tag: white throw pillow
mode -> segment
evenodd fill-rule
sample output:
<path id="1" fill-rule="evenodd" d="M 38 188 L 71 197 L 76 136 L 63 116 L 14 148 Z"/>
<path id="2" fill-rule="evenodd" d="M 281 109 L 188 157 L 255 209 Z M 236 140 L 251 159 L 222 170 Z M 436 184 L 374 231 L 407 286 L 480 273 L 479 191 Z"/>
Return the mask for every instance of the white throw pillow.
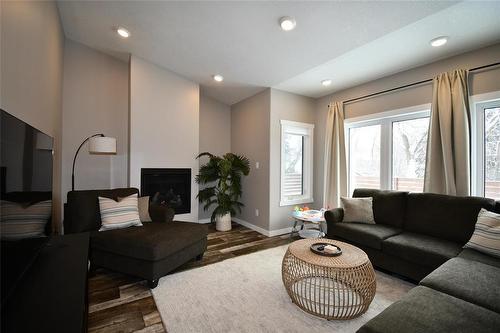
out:
<path id="1" fill-rule="evenodd" d="M 137 193 L 124 198 L 118 202 L 112 199 L 102 197 L 98 197 L 101 217 L 101 227 L 98 231 L 104 231 L 108 230 L 126 228 L 132 226 L 142 226 L 139 215 L 138 206 L 138 198 Z"/>
<path id="2" fill-rule="evenodd" d="M 500 214 L 481 209 L 479 213 L 473 234 L 470 239 L 464 247 L 465 248 L 471 248 L 489 255 L 500 258 Z"/>
<path id="3" fill-rule="evenodd" d="M 28 206 L 18 203 L 2 200 L 0 204 L 0 230 L 1 238 L 7 240 L 16 240 L 20 239 L 45 236 L 45 227 L 52 214 L 52 200 L 42 201 Z"/>
<path id="4" fill-rule="evenodd" d="M 362 223 L 375 224 L 373 212 L 373 197 L 359 198 L 349 198 L 341 197 L 341 203 L 344 211 L 344 215 L 343 222 L 357 222 Z"/>

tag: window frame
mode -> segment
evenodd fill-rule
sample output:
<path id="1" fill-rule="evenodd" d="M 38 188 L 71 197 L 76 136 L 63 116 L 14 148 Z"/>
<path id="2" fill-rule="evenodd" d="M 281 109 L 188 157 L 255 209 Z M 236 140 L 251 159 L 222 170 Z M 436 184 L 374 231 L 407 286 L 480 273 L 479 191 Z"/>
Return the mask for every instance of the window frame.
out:
<path id="1" fill-rule="evenodd" d="M 484 161 L 485 157 L 484 132 L 484 111 L 489 108 L 500 107 L 500 91 L 471 96 L 470 102 L 471 118 L 471 195 L 482 197 L 485 197 L 485 166 Z"/>
<path id="2" fill-rule="evenodd" d="M 313 180 L 314 132 L 314 124 L 293 121 L 285 120 L 280 120 L 280 148 L 281 152 L 280 157 L 280 206 L 286 206 L 310 203 L 314 202 L 313 195 Z M 303 182 L 303 194 L 299 196 L 295 196 L 291 198 L 284 196 L 284 192 L 285 162 L 284 135 L 287 134 L 303 135 L 303 145 L 302 160 L 303 164 L 302 168 Z"/>
<path id="3" fill-rule="evenodd" d="M 350 129 L 376 125 L 380 125 L 381 129 L 380 141 L 380 189 L 385 190 L 392 190 L 393 168 L 393 148 L 392 141 L 393 123 L 430 117 L 431 104 L 430 103 L 382 112 L 366 116 L 345 119 L 345 130 L 346 156 L 348 192 L 350 197 L 355 189 L 350 187 L 353 185 L 350 164 L 351 155 L 350 150 Z"/>

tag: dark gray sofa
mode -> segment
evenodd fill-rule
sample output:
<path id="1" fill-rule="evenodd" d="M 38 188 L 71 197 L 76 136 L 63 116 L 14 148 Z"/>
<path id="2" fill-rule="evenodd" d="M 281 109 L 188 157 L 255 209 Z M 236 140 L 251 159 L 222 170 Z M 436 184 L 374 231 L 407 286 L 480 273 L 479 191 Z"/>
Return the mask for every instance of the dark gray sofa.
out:
<path id="1" fill-rule="evenodd" d="M 359 332 L 365 333 L 402 332 L 498 332 L 500 327 L 500 259 L 463 247 L 473 233 L 477 215 L 482 208 L 498 212 L 499 204 L 492 199 L 473 197 L 460 197 L 423 193 L 413 193 L 364 189 L 356 189 L 353 197 L 373 197 L 373 208 L 376 225 L 342 222 L 343 209 L 335 209 L 324 213 L 328 225 L 327 236 L 333 239 L 338 239 L 352 243 L 366 251 L 375 266 L 404 276 L 419 282 L 419 286 L 413 289 L 404 297 L 360 328 Z"/>
<path id="2" fill-rule="evenodd" d="M 174 214 L 173 210 L 164 206 L 150 205 L 149 212 L 153 222 L 144 222 L 142 227 L 133 227 L 99 232 L 101 220 L 98 200 L 98 196 L 115 199 L 140 192 L 135 188 L 120 188 L 122 189 L 104 190 L 74 191 L 68 192 L 64 221 L 65 233 L 90 232 L 90 259 L 92 267 L 102 267 L 146 279 L 151 288 L 156 287 L 159 278 L 167 274 L 181 265 L 195 258 L 200 259 L 206 250 L 208 229 L 206 225 L 194 223 L 172 221 Z"/>

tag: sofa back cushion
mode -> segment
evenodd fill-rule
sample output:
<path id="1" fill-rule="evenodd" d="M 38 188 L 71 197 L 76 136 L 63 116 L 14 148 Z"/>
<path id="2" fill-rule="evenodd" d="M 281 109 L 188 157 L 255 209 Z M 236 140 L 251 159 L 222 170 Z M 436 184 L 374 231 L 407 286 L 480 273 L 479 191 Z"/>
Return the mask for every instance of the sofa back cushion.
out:
<path id="1" fill-rule="evenodd" d="M 373 210 L 375 223 L 388 225 L 400 228 L 403 226 L 405 215 L 408 192 L 368 189 L 355 189 L 352 197 L 373 197 Z"/>
<path id="2" fill-rule="evenodd" d="M 464 245 L 470 238 L 474 230 L 475 225 L 479 212 L 482 208 L 493 211 L 495 210 L 495 200 L 479 197 L 462 197 L 429 193 L 411 193 L 408 195 L 407 212 L 404 227 L 405 230 L 428 235 L 456 242 Z"/>
<path id="3" fill-rule="evenodd" d="M 119 197 L 126 197 L 130 195 L 139 193 L 138 189 L 134 188 L 117 188 L 119 189 L 103 190 L 95 190 L 73 191 L 68 192 L 67 197 L 67 204 L 65 208 L 64 225 L 64 230 L 65 234 L 99 230 L 101 223 L 100 211 L 98 197 L 103 197 L 112 199 L 117 201 Z"/>

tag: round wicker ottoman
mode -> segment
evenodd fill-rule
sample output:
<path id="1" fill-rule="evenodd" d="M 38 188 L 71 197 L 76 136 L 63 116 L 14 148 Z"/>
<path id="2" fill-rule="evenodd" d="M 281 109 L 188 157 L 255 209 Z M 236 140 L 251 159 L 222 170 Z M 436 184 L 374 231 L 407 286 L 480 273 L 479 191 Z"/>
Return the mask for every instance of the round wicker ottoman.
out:
<path id="1" fill-rule="evenodd" d="M 282 263 L 282 278 L 286 289 L 293 302 L 303 310 L 309 313 L 329 320 L 336 319 L 351 319 L 364 313 L 368 308 L 375 294 L 376 288 L 376 281 L 374 269 L 365 252 L 354 246 L 343 242 L 326 239 L 302 239 L 294 242 L 289 246 Z M 335 257 L 328 257 L 315 254 L 310 249 L 310 245 L 321 242 L 334 244 L 341 248 L 342 254 Z"/>

